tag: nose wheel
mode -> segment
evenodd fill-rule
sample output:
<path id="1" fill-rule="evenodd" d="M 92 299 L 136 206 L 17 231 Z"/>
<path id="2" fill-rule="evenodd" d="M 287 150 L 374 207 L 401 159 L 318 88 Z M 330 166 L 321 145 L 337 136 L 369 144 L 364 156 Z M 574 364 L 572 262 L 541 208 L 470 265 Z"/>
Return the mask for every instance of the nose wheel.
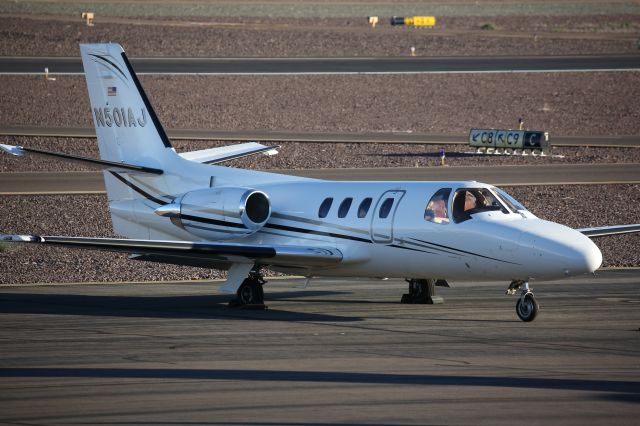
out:
<path id="1" fill-rule="evenodd" d="M 525 322 L 530 322 L 535 319 L 539 310 L 539 305 L 529 287 L 529 283 L 525 281 L 513 281 L 509 287 L 506 294 L 515 294 L 517 290 L 523 287 L 519 298 L 516 304 L 516 313 L 521 320 Z"/>
<path id="2" fill-rule="evenodd" d="M 516 304 L 516 312 L 518 316 L 522 321 L 527 322 L 533 321 L 537 315 L 539 309 L 539 305 L 534 296 L 532 292 L 527 293 L 522 295 L 518 300 Z"/>

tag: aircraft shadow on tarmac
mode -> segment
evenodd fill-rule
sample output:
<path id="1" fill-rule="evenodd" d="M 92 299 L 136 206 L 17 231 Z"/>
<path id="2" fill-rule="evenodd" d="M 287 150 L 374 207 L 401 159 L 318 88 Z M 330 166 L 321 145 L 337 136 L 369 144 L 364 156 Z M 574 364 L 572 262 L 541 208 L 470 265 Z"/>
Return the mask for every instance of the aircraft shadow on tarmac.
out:
<path id="1" fill-rule="evenodd" d="M 0 313 L 62 315 L 169 318 L 220 319 L 230 318 L 304 322 L 309 321 L 346 322 L 359 321 L 363 318 L 352 316 L 341 316 L 269 309 L 266 313 L 263 309 L 232 308 L 228 306 L 229 295 L 153 296 L 74 295 L 60 294 L 18 293 L 0 293 Z M 265 302 L 268 307 L 269 300 L 288 299 L 299 297 L 324 296 L 341 293 L 328 291 L 306 291 L 304 292 L 280 292 L 271 294 Z"/>
<path id="2" fill-rule="evenodd" d="M 548 378 L 523 377 L 465 376 L 418 374 L 373 373 L 322 371 L 269 370 L 223 369 L 111 368 L 39 368 L 0 368 L 0 378 L 53 378 L 140 379 L 183 380 L 225 380 L 259 382 L 271 381 L 286 382 L 335 383 L 378 385 L 444 386 L 505 388 L 520 389 L 538 389 L 568 391 L 585 391 L 599 393 L 597 398 L 621 400 L 631 402 L 640 402 L 640 387 L 638 382 L 610 380 Z"/>

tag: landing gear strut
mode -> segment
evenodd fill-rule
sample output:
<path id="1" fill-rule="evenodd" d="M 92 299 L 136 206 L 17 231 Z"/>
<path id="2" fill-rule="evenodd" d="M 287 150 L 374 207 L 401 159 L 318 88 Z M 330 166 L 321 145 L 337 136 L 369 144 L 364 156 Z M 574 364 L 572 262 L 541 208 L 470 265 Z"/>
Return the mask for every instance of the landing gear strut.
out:
<path id="1" fill-rule="evenodd" d="M 516 312 L 518 316 L 522 321 L 527 322 L 533 321 L 537 315 L 539 309 L 539 305 L 529 287 L 529 283 L 525 281 L 513 281 L 510 285 L 507 291 L 507 294 L 515 294 L 521 287 L 522 289 L 521 294 L 516 304 Z"/>
<path id="2" fill-rule="evenodd" d="M 405 280 L 409 283 L 409 293 L 403 294 L 401 299 L 401 303 L 406 304 L 440 304 L 444 303 L 444 299 L 440 296 L 436 296 L 436 289 L 435 289 L 437 280 L 433 279 L 409 279 Z"/>
<path id="3" fill-rule="evenodd" d="M 266 309 L 264 302 L 264 297 L 263 286 L 266 282 L 259 271 L 251 271 L 248 276 L 239 287 L 236 294 L 236 298 L 230 302 L 230 306 L 240 306 L 249 308 Z"/>

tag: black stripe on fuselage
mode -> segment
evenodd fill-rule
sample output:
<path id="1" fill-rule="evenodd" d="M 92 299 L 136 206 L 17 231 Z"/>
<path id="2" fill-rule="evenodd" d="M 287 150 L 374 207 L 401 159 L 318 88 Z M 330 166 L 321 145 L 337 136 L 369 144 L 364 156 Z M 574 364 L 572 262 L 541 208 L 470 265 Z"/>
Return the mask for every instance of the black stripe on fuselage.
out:
<path id="1" fill-rule="evenodd" d="M 195 225 L 191 223 L 182 223 L 183 227 L 187 228 L 191 228 L 203 230 L 213 232 L 217 232 L 231 234 L 241 237 L 246 235 L 246 232 L 234 230 L 222 229 Z"/>
<path id="2" fill-rule="evenodd" d="M 517 263 L 491 257 L 455 248 L 447 246 L 426 241 L 414 238 L 410 239 L 434 246 L 440 247 L 458 252 L 467 254 L 487 259 L 505 263 L 521 266 L 521 265 Z"/>
<path id="3" fill-rule="evenodd" d="M 359 237 L 331 232 L 320 231 L 280 224 L 266 223 L 263 228 L 275 229 L 284 231 L 323 236 L 360 242 L 369 244 L 373 244 L 372 240 Z M 195 222 L 205 223 L 220 226 L 247 229 L 244 224 L 213 219 L 190 215 L 184 215 L 180 214 L 181 218 Z M 126 185 L 151 201 L 161 205 L 169 204 L 168 202 L 158 199 L 125 179 L 116 172 L 109 172 Z M 464 253 L 500 261 L 501 260 L 479 255 L 473 253 L 412 238 L 413 240 L 432 245 Z M 405 247 L 394 244 L 387 246 L 401 249 L 421 252 L 431 254 L 438 254 L 431 251 L 421 250 L 414 248 Z M 438 251 L 438 247 L 431 248 Z M 439 251 L 448 252 L 441 249 Z M 501 261 L 508 263 L 513 262 Z M 449 252 L 451 254 L 456 254 Z"/>
<path id="4" fill-rule="evenodd" d="M 314 225 L 337 229 L 337 230 L 341 231 L 352 232 L 357 234 L 361 234 L 369 236 L 370 232 L 367 230 L 352 227 L 318 220 L 309 218 L 275 212 L 273 212 L 271 216 L 272 218 L 279 219 L 285 221 L 296 222 L 305 224 L 310 225 Z"/>
<path id="5" fill-rule="evenodd" d="M 404 243 L 423 248 L 432 250 L 436 250 L 442 253 L 439 254 L 449 254 L 454 255 L 458 257 L 462 255 L 460 252 L 453 251 L 451 250 L 447 250 L 437 247 L 430 246 L 425 244 L 415 242 L 406 240 L 403 240 Z"/>
<path id="6" fill-rule="evenodd" d="M 332 233 L 333 232 L 318 231 L 309 229 L 290 226 L 286 225 L 268 223 L 263 227 L 268 228 L 301 233 L 318 235 L 350 240 L 355 241 L 366 243 L 372 243 L 371 239 L 366 239 L 358 237 L 348 235 Z"/>
<path id="7" fill-rule="evenodd" d="M 397 248 L 406 250 L 415 251 L 423 253 L 434 254 L 440 254 L 434 252 L 422 250 L 414 248 L 402 246 L 396 244 L 392 244 L 388 246 L 390 247 Z"/>
<path id="8" fill-rule="evenodd" d="M 219 226 L 246 229 L 245 225 L 241 223 L 231 222 L 209 218 L 202 217 L 190 215 L 180 214 L 180 218 L 186 220 L 192 221 L 194 222 L 205 223 Z"/>
<path id="9" fill-rule="evenodd" d="M 159 199 L 151 195 L 134 184 L 127 180 L 118 173 L 110 171 L 111 174 L 127 186 L 135 191 L 147 199 L 161 205 L 166 205 L 170 203 Z"/>

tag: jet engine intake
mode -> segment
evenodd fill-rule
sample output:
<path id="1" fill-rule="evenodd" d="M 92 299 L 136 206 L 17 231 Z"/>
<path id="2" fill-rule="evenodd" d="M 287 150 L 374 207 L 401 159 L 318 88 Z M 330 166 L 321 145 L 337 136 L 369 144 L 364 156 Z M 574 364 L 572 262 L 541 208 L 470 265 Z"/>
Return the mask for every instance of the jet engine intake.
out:
<path id="1" fill-rule="evenodd" d="M 170 217 L 174 224 L 193 234 L 206 239 L 227 240 L 244 237 L 253 234 L 262 228 L 269 219 L 271 214 L 271 207 L 269 198 L 264 192 L 249 188 L 207 188 L 186 193 L 178 198 L 172 203 L 156 209 L 156 214 L 165 217 Z"/>

